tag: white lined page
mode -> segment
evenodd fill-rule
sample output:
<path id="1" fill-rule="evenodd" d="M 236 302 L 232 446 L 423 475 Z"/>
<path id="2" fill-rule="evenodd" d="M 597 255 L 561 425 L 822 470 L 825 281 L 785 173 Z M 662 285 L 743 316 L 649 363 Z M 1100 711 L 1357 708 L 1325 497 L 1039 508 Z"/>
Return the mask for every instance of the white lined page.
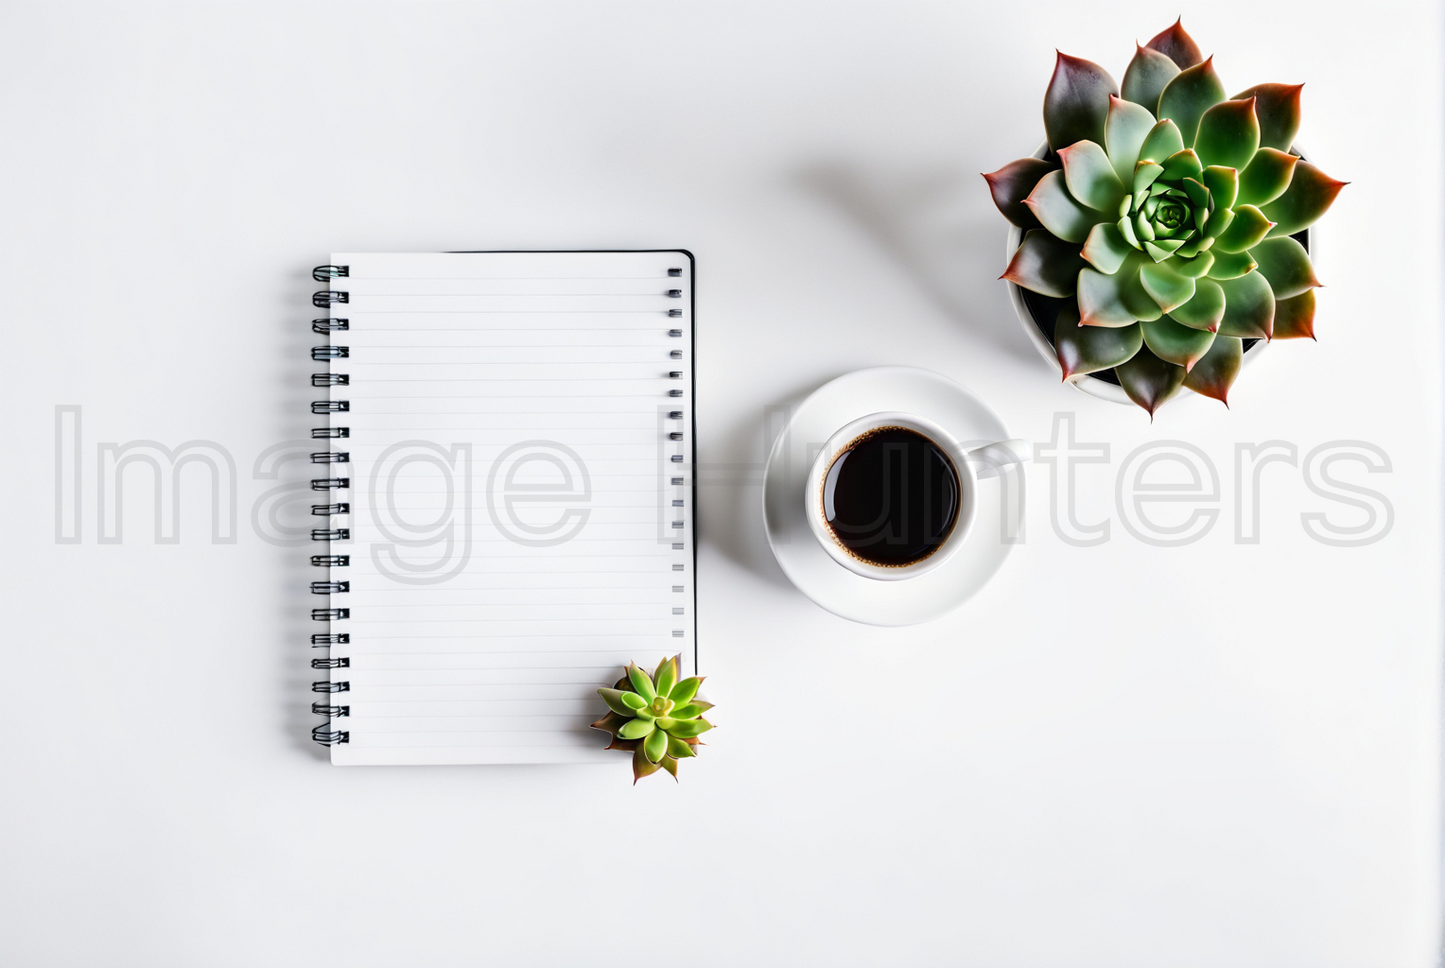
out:
<path id="1" fill-rule="evenodd" d="M 351 585 L 327 603 L 351 612 L 329 628 L 350 638 L 329 652 L 350 664 L 329 674 L 349 691 L 314 697 L 350 711 L 331 722 L 349 741 L 330 747 L 333 764 L 536 763 L 604 760 L 606 735 L 587 726 L 606 712 L 594 690 L 615 680 L 626 663 L 681 653 L 687 674 L 695 672 L 692 440 L 692 260 L 685 251 L 558 253 L 332 254 L 350 273 L 328 284 L 349 297 L 329 315 L 349 319 L 349 329 L 330 334 L 350 354 L 329 367 L 351 381 L 329 392 L 351 408 L 328 419 L 351 436 L 326 442 L 351 460 L 316 468 L 350 480 L 350 488 L 315 493 L 316 502 L 346 502 L 350 513 L 331 517 L 331 528 L 349 528 L 350 539 L 328 546 L 351 561 L 327 576 Z"/>

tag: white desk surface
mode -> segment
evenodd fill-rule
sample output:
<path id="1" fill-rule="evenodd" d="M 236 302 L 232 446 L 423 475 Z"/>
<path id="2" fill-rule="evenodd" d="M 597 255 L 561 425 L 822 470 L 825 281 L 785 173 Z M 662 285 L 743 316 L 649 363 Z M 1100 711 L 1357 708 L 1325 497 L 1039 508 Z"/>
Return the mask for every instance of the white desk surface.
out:
<path id="1" fill-rule="evenodd" d="M 1155 419 L 1057 386 L 1027 341 L 998 282 L 1005 230 L 978 175 L 1032 149 L 1055 45 L 1122 73 L 1133 46 L 1167 24 L 1157 4 L 10 5 L 0 11 L 0 252 L 3 605 L 0 632 L 0 960 L 12 965 L 693 965 L 1418 966 L 1434 964 L 1438 915 L 1441 17 L 1429 2 L 1302 11 L 1297 2 L 1185 3 L 1184 20 L 1234 90 L 1264 80 L 1307 81 L 1302 142 L 1330 174 L 1352 180 L 1320 231 L 1320 341 L 1275 345 L 1240 378 L 1231 412 L 1198 398 L 1172 403 Z M 678 786 L 662 777 L 632 787 L 624 759 L 608 767 L 335 769 L 309 740 L 305 551 L 264 542 L 250 520 L 268 488 L 257 459 L 306 429 L 309 269 L 333 250 L 689 247 L 697 256 L 701 648 L 721 729 Z M 765 547 L 758 507 L 766 414 L 840 373 L 878 363 L 927 365 L 973 388 L 1025 438 L 1047 441 L 1057 412 L 1074 413 L 1077 439 L 1110 444 L 1110 463 L 1080 466 L 1079 518 L 1113 521 L 1108 543 L 1076 548 L 1052 528 L 1047 467 L 1030 471 L 1028 540 L 975 602 L 933 625 L 889 631 L 836 620 L 792 590 Z M 1337 472 L 1388 497 L 1394 526 L 1366 548 L 1329 547 L 1306 536 L 1300 514 L 1363 515 L 1308 490 L 1299 469 L 1273 464 L 1264 475 L 1260 542 L 1234 541 L 1236 444 L 1364 440 L 1389 455 L 1388 473 Z M 95 487 L 98 444 L 203 439 L 222 445 L 238 467 L 238 540 L 212 544 L 205 475 L 182 479 L 180 541 L 156 544 L 145 477 L 138 475 L 120 543 L 99 542 Z M 1114 501 L 1116 476 L 1141 443 L 1192 440 L 1220 470 L 1220 520 L 1193 546 L 1162 549 L 1131 536 Z M 55 541 L 55 413 L 81 406 L 82 530 L 78 544 Z"/>

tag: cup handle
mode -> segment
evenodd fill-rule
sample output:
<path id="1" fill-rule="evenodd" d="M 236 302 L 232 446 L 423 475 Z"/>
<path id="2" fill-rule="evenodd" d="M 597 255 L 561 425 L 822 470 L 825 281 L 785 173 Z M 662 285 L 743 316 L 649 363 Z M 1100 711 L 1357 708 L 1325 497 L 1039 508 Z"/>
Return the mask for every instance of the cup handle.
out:
<path id="1" fill-rule="evenodd" d="M 1032 446 L 1030 442 L 1022 439 L 1011 439 L 988 444 L 967 452 L 965 456 L 972 467 L 977 478 L 982 479 L 998 476 L 1007 465 L 1026 463 L 1032 459 Z"/>

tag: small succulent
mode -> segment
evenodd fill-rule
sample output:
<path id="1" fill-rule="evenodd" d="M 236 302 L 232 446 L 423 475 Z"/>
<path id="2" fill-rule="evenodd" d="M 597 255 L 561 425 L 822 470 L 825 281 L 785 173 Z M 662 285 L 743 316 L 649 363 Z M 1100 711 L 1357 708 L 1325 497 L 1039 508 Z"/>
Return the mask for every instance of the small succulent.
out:
<path id="1" fill-rule="evenodd" d="M 714 705 L 696 698 L 703 679 L 699 677 L 680 679 L 679 656 L 662 659 L 651 676 L 634 663 L 627 667 L 625 676 L 617 681 L 613 688 L 598 688 L 599 693 L 609 708 L 610 713 L 590 726 L 613 734 L 608 748 L 632 751 L 634 782 L 663 768 L 676 779 L 678 759 L 696 756 L 695 747 L 701 744 L 699 737 L 713 727 L 702 715 Z"/>
<path id="2" fill-rule="evenodd" d="M 1119 87 L 1100 65 L 1060 53 L 1043 103 L 1048 157 L 1021 159 L 985 176 L 1001 213 L 1026 231 L 1002 278 L 1045 296 L 1070 300 L 1055 323 L 1055 348 L 1065 379 L 1112 368 L 1128 397 L 1151 413 L 1183 387 L 1224 402 L 1241 365 L 1244 339 L 1313 337 L 1316 276 L 1305 248 L 1292 236 L 1311 225 L 1328 209 L 1345 183 L 1329 177 L 1291 150 L 1300 123 L 1300 85 L 1259 84 L 1227 99 L 1223 83 L 1178 21 L 1136 51 Z"/>

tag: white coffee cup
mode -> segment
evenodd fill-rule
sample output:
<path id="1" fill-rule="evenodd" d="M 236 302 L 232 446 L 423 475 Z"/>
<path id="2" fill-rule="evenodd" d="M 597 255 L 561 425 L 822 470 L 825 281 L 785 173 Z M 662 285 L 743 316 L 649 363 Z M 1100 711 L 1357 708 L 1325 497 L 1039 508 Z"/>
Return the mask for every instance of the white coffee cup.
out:
<path id="1" fill-rule="evenodd" d="M 945 429 L 925 418 L 901 412 L 879 412 L 854 420 L 832 435 L 815 458 L 808 477 L 804 495 L 806 516 L 813 534 L 825 551 L 842 567 L 865 578 L 890 581 L 916 577 L 940 567 L 957 551 L 971 527 L 975 516 L 977 480 L 998 475 L 1005 466 L 1029 461 L 1033 453 L 1029 442 L 1019 439 L 1005 440 L 966 450 Z M 895 566 L 877 564 L 861 559 L 843 545 L 828 524 L 826 509 L 829 497 L 825 490 L 828 474 L 837 459 L 850 449 L 863 435 L 882 429 L 895 427 L 914 431 L 934 442 L 951 463 L 958 483 L 957 512 L 951 529 L 931 554 L 910 564 Z"/>

